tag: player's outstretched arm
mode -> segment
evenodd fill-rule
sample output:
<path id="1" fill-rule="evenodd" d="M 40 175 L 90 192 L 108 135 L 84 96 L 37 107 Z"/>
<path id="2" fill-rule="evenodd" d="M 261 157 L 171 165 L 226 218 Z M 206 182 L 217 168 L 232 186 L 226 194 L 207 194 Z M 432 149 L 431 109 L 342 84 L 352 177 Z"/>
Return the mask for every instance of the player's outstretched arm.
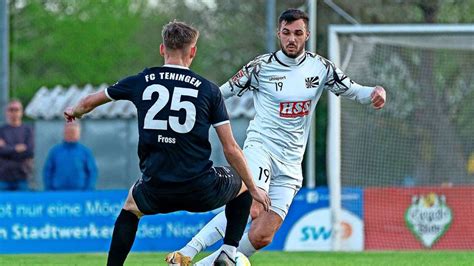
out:
<path id="1" fill-rule="evenodd" d="M 103 90 L 98 92 L 90 94 L 81 99 L 75 106 L 71 107 L 67 107 L 64 112 L 64 117 L 67 122 L 73 122 L 76 118 L 80 119 L 84 114 L 88 113 L 97 107 L 112 100 L 107 97 L 105 91 Z"/>
<path id="2" fill-rule="evenodd" d="M 386 93 L 384 88 L 380 86 L 371 87 L 367 86 L 363 86 L 353 81 L 347 76 L 338 68 L 336 68 L 330 61 L 325 61 L 328 67 L 331 71 L 329 72 L 328 77 L 324 85 L 330 91 L 339 96 L 339 95 L 345 98 L 356 101 L 362 104 L 372 104 L 375 110 L 381 109 L 385 105 L 386 99 Z"/>
<path id="3" fill-rule="evenodd" d="M 244 183 L 247 187 L 254 200 L 262 204 L 265 210 L 268 211 L 271 203 L 269 198 L 267 194 L 264 190 L 260 189 L 256 186 L 254 182 L 251 174 L 246 162 L 244 155 L 242 151 L 236 142 L 233 136 L 230 124 L 224 124 L 215 128 L 218 136 L 220 140 L 223 147 L 224 154 L 226 158 L 229 163 L 237 172 L 241 177 Z"/>

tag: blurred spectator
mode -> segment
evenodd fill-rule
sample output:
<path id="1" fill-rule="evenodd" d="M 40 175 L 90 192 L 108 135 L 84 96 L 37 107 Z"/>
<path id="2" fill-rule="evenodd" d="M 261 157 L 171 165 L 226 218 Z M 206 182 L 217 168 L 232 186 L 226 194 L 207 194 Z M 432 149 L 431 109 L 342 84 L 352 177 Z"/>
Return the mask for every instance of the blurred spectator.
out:
<path id="1" fill-rule="evenodd" d="M 6 113 L 6 118 L 7 124 L 0 127 L 0 190 L 21 191 L 28 190 L 28 181 L 32 176 L 34 148 L 34 136 L 32 128 L 22 123 L 23 111 L 23 107 L 21 102 L 17 100 L 11 100 L 7 106 Z"/>
<path id="2" fill-rule="evenodd" d="M 64 127 L 64 141 L 51 149 L 46 160 L 43 170 L 44 184 L 45 190 L 94 190 L 97 176 L 97 169 L 95 160 L 91 151 L 85 146 L 78 142 L 80 138 L 80 125 L 76 122 L 72 123 L 66 123 Z"/>

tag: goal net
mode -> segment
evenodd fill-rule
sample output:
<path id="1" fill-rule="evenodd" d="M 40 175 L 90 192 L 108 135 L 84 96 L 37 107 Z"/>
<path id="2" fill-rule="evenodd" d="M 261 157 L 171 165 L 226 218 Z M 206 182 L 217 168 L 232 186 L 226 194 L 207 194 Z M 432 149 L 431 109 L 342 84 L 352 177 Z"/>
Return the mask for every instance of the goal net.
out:
<path id="1" fill-rule="evenodd" d="M 328 133 L 328 169 L 333 201 L 332 209 L 334 228 L 342 222 L 340 218 L 340 187 L 359 187 L 364 189 L 364 241 L 366 250 L 393 249 L 474 249 L 474 139 L 474 25 L 412 25 L 394 26 L 331 26 L 330 31 L 330 59 L 337 65 L 353 80 L 363 85 L 381 85 L 386 88 L 388 100 L 384 109 L 379 111 L 330 95 L 330 125 Z M 340 246 L 340 233 L 334 236 L 335 250 Z"/>

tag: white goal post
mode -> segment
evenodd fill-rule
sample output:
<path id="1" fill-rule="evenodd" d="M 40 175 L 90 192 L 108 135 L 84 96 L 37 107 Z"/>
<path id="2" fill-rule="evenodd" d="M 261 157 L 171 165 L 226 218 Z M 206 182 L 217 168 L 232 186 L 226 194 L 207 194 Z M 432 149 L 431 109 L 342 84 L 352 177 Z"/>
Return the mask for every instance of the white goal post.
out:
<path id="1" fill-rule="evenodd" d="M 414 41 L 413 46 L 418 47 L 426 45 L 423 49 L 453 49 L 474 50 L 474 42 L 468 43 L 474 35 L 474 24 L 454 24 L 450 25 L 430 24 L 406 24 L 402 25 L 356 25 L 352 26 L 342 25 L 329 25 L 329 58 L 333 63 L 344 71 L 350 77 L 360 84 L 367 85 L 384 85 L 384 81 L 380 79 L 380 84 L 372 84 L 360 77 L 353 77 L 350 72 L 346 72 L 346 68 L 353 58 L 355 56 L 352 51 L 353 47 L 350 43 L 350 39 L 357 39 L 361 36 L 368 37 L 376 43 L 378 39 L 382 40 L 386 36 L 392 35 L 396 38 L 402 36 L 408 36 L 408 38 L 403 40 L 403 45 L 410 46 L 412 41 L 410 36 L 429 36 L 432 38 L 443 35 L 443 41 L 436 42 L 431 39 L 425 40 Z M 341 124 L 341 103 L 340 98 L 328 92 L 328 120 L 327 145 L 327 165 L 328 181 L 330 192 L 330 203 L 332 227 L 332 249 L 335 251 L 341 250 L 341 183 L 341 160 L 343 160 L 341 152 L 341 135 L 343 131 Z M 469 36 L 466 42 L 460 42 L 458 38 L 450 38 L 453 36 Z M 341 37 L 346 37 L 344 47 L 342 47 L 341 41 Z M 392 40 L 389 39 L 381 43 L 388 46 Z M 391 99 L 388 99 L 387 105 L 391 105 Z M 387 90 L 394 90 L 398 88 L 387 88 Z M 371 167 L 370 162 L 367 162 L 367 167 Z M 380 186 L 386 185 L 381 181 Z M 416 53 L 411 51 L 411 55 Z M 365 184 L 360 186 L 364 188 Z"/>

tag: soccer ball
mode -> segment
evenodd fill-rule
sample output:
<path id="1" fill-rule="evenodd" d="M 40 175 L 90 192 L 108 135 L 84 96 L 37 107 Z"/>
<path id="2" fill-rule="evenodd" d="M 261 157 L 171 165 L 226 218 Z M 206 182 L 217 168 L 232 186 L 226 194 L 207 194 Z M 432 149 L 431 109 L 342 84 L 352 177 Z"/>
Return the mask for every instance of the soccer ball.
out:
<path id="1" fill-rule="evenodd" d="M 251 266 L 251 264 L 249 260 L 245 255 L 238 251 L 235 259 L 236 263 L 236 266 Z"/>

